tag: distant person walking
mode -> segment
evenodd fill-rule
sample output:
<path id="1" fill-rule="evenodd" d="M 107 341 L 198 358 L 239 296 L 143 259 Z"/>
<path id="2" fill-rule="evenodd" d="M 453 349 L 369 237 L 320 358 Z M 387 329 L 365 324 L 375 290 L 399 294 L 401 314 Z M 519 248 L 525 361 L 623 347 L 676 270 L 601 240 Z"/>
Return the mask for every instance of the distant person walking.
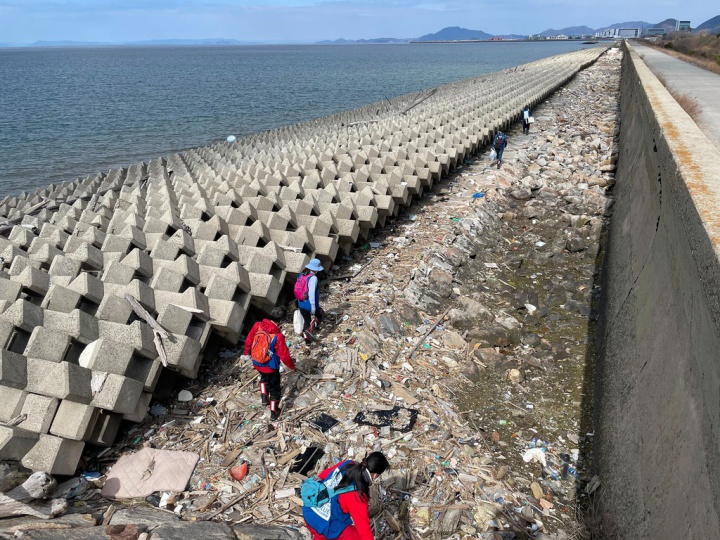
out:
<path id="1" fill-rule="evenodd" d="M 526 105 L 522 112 L 522 118 L 523 134 L 529 134 L 531 113 L 530 107 Z"/>
<path id="2" fill-rule="evenodd" d="M 502 163 L 502 158 L 504 150 L 507 145 L 507 137 L 502 131 L 498 131 L 494 138 L 493 147 L 496 153 L 497 165 L 497 169 L 499 169 Z"/>
<path id="3" fill-rule="evenodd" d="M 245 341 L 245 355 L 251 359 L 254 367 L 260 374 L 260 389 L 262 404 L 269 405 L 271 413 L 271 420 L 277 420 L 280 414 L 279 402 L 281 398 L 281 391 L 280 362 L 286 365 L 288 369 L 294 370 L 295 366 L 286 343 L 285 338 L 277 324 L 285 318 L 286 310 L 281 307 L 275 307 L 270 314 L 270 319 L 265 319 L 254 324 Z"/>
<path id="4" fill-rule="evenodd" d="M 306 266 L 302 274 L 299 275 L 294 290 L 299 309 L 303 317 L 304 323 L 302 335 L 307 344 L 318 340 L 315 334 L 318 326 L 322 321 L 324 317 L 324 312 L 320 305 L 320 295 L 319 280 L 317 274 L 324 270 L 319 259 L 312 259 Z"/>

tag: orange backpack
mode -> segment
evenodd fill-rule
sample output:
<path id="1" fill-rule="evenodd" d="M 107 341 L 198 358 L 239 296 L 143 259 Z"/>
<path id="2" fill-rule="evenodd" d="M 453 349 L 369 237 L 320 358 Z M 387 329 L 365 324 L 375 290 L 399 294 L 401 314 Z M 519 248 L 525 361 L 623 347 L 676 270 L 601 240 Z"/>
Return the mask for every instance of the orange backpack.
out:
<path id="1" fill-rule="evenodd" d="M 272 357 L 273 353 L 271 349 L 275 336 L 269 333 L 261 327 L 258 327 L 257 331 L 253 339 L 251 347 L 251 353 L 250 355 L 253 361 L 259 364 L 265 364 L 269 362 Z"/>

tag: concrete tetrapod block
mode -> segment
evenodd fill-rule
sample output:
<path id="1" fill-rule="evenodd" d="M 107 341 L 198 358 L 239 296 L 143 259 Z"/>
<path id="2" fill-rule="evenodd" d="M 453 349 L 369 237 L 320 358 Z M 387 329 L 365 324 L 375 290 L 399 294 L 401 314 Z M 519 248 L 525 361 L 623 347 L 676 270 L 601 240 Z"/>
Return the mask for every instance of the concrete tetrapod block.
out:
<path id="1" fill-rule="evenodd" d="M 132 308 L 124 297 L 111 294 L 106 294 L 99 306 L 95 314 L 98 319 L 106 321 L 125 325 L 130 319 L 133 312 Z"/>
<path id="2" fill-rule="evenodd" d="M 163 343 L 167 357 L 168 366 L 182 372 L 195 372 L 200 362 L 200 352 L 202 347 L 200 343 L 184 335 L 174 334 L 170 334 L 169 339 L 163 339 Z"/>
<path id="3" fill-rule="evenodd" d="M 238 332 L 242 329 L 242 325 L 245 317 L 245 313 L 239 304 L 231 300 L 225 300 L 209 298 L 210 311 L 211 319 L 210 324 L 221 331 L 233 333 Z"/>
<path id="4" fill-rule="evenodd" d="M 39 359 L 27 358 L 27 391 L 45 396 L 71 400 L 83 403 L 89 403 L 92 398 L 91 382 L 92 376 L 91 370 L 69 362 L 55 362 Z"/>
<path id="5" fill-rule="evenodd" d="M 0 422 L 8 422 L 20 415 L 22 410 L 27 393 L 25 391 L 10 387 L 0 385 Z"/>
<path id="6" fill-rule="evenodd" d="M 55 362 L 62 362 L 67 351 L 71 344 L 71 336 L 42 327 L 36 327 L 33 331 L 23 354 L 27 357 L 35 358 Z"/>
<path id="7" fill-rule="evenodd" d="M 68 289 L 78 292 L 82 296 L 92 302 L 98 304 L 103 300 L 104 294 L 104 284 L 101 280 L 86 272 L 84 272 L 79 275 L 68 285 Z"/>
<path id="8" fill-rule="evenodd" d="M 21 390 L 25 388 L 27 384 L 27 359 L 22 355 L 4 349 L 0 351 L 0 383 L 2 386 L 15 388 Z"/>
<path id="9" fill-rule="evenodd" d="M 73 441 L 49 435 L 41 435 L 38 441 L 22 460 L 22 465 L 34 471 L 44 471 L 50 474 L 57 475 L 73 475 L 77 468 L 85 443 L 80 441 Z"/>
<path id="10" fill-rule="evenodd" d="M 28 332 L 32 332 L 35 327 L 44 325 L 44 313 L 42 308 L 23 299 L 18 299 L 0 315 L 0 317 L 10 322 L 16 327 Z"/>
<path id="11" fill-rule="evenodd" d="M 159 324 L 168 331 L 177 334 L 185 334 L 191 322 L 193 315 L 191 312 L 179 306 L 172 304 L 166 304 L 164 308 L 157 319 Z"/>
<path id="12" fill-rule="evenodd" d="M 41 304 L 42 308 L 56 312 L 69 313 L 78 307 L 82 296 L 77 292 L 55 283 L 51 283 L 50 287 Z"/>
<path id="13" fill-rule="evenodd" d="M 72 336 L 77 341 L 84 344 L 88 344 L 98 338 L 98 322 L 96 318 L 78 309 L 76 309 L 68 313 L 60 313 L 46 310 L 44 314 L 44 326 L 49 329 Z"/>
<path id="14" fill-rule="evenodd" d="M 11 303 L 15 302 L 20 295 L 22 289 L 22 285 L 19 281 L 8 279 L 2 277 L 0 280 L 0 300 L 5 300 Z"/>
<path id="15" fill-rule="evenodd" d="M 95 407 L 124 414 L 130 414 L 134 412 L 136 407 L 137 402 L 143 390 L 143 383 L 139 381 L 115 374 L 108 373 L 104 379 L 101 389 L 95 395 L 91 403 Z M 102 379 L 102 375 L 98 371 L 97 378 Z"/>
<path id="16" fill-rule="evenodd" d="M 50 428 L 50 433 L 56 436 L 78 441 L 87 439 L 93 429 L 98 416 L 99 410 L 93 406 L 79 403 L 68 400 L 62 400 L 59 406 L 52 424 Z"/>
<path id="17" fill-rule="evenodd" d="M 143 383 L 143 391 L 150 392 L 154 391 L 162 373 L 163 365 L 159 359 L 152 360 L 136 356 L 132 360 L 126 371 L 125 376 Z"/>
<path id="18" fill-rule="evenodd" d="M 104 371 L 121 375 L 125 375 L 132 360 L 135 354 L 134 348 L 130 344 L 113 341 L 105 337 L 102 337 L 88 344 L 80 355 L 78 362 L 80 366 L 96 371 Z"/>
<path id="19" fill-rule="evenodd" d="M 59 399 L 33 394 L 27 394 L 22 407 L 21 415 L 27 415 L 26 419 L 17 425 L 19 428 L 38 433 L 47 433 L 51 425 L 59 403 Z"/>
<path id="20" fill-rule="evenodd" d="M 104 411 L 100 411 L 93 429 L 86 442 L 99 446 L 107 447 L 112 446 L 117 436 L 121 424 L 123 420 L 123 415 Z"/>
<path id="21" fill-rule="evenodd" d="M 129 325 L 110 322 L 101 320 L 98 324 L 99 337 L 102 337 L 114 342 L 126 344 L 132 347 L 140 355 L 147 358 L 153 359 L 157 357 L 157 353 L 154 343 L 154 336 L 152 331 L 144 321 L 135 321 Z"/>
<path id="22" fill-rule="evenodd" d="M 7 460 L 19 461 L 30 451 L 37 441 L 38 435 L 21 429 L 10 427 L 0 426 L 0 462 Z"/>

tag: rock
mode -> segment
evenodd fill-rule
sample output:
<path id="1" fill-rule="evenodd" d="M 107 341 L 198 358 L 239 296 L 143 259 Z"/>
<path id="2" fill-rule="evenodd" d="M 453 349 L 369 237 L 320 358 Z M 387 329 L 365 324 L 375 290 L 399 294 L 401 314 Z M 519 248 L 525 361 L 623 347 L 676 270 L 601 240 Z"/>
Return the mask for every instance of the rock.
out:
<path id="1" fill-rule="evenodd" d="M 404 302 L 396 302 L 393 306 L 395 312 L 400 321 L 404 323 L 408 323 L 412 326 L 417 326 L 423 322 L 417 311 L 413 307 L 408 304 Z"/>
<path id="2" fill-rule="evenodd" d="M 506 379 L 513 383 L 521 383 L 525 380 L 525 376 L 523 372 L 517 369 L 513 368 L 506 371 Z"/>
<path id="3" fill-rule="evenodd" d="M 496 317 L 495 321 L 496 323 L 510 331 L 514 331 L 520 329 L 522 325 L 517 319 L 510 315 L 505 314 L 501 316 Z"/>
<path id="4" fill-rule="evenodd" d="M 570 252 L 575 253 L 583 251 L 587 248 L 587 242 L 584 238 L 574 235 L 566 240 L 565 248 Z"/>
<path id="5" fill-rule="evenodd" d="M 387 335 L 394 335 L 398 334 L 402 332 L 402 328 L 398 323 L 393 316 L 389 315 L 382 315 L 378 318 L 377 322 L 380 328 L 381 332 Z"/>
<path id="6" fill-rule="evenodd" d="M 531 333 L 523 336 L 522 340 L 522 344 L 527 345 L 531 347 L 538 347 L 541 343 L 541 338 L 538 334 Z"/>
<path id="7" fill-rule="evenodd" d="M 443 299 L 451 297 L 452 292 L 452 282 L 453 278 L 450 273 L 438 268 L 432 268 L 428 277 L 428 284 L 435 296 Z"/>
<path id="8" fill-rule="evenodd" d="M 177 523 L 180 519 L 173 514 L 142 505 L 135 506 L 118 509 L 112 516 L 109 522 L 110 525 L 137 524 L 144 524 L 150 526 L 155 526 L 159 524 L 172 523 Z"/>
<path id="9" fill-rule="evenodd" d="M 235 540 L 236 537 L 231 528 L 224 523 L 196 521 L 197 522 L 180 522 L 172 524 L 163 524 L 152 530 L 152 540 Z"/>
<path id="10" fill-rule="evenodd" d="M 543 497 L 543 491 L 541 487 L 537 482 L 533 482 L 530 487 L 534 497 L 539 500 Z"/>
<path id="11" fill-rule="evenodd" d="M 357 341 L 358 343 L 364 350 L 368 355 L 376 354 L 382 347 L 382 343 L 380 342 L 379 338 L 366 329 L 365 329 L 360 332 Z"/>
<path id="12" fill-rule="evenodd" d="M 476 363 L 472 361 L 468 361 L 470 362 L 465 362 L 461 365 L 460 369 L 462 374 L 466 377 L 471 380 L 476 380 L 480 375 L 480 371 Z"/>
<path id="13" fill-rule="evenodd" d="M 454 331 L 446 330 L 443 335 L 443 344 L 447 347 L 455 349 L 463 349 L 463 350 L 467 347 L 467 343 L 461 335 Z"/>
<path id="14" fill-rule="evenodd" d="M 244 524 L 232 527 L 238 540 L 255 540 L 259 539 L 268 540 L 301 540 L 306 537 L 296 528 L 288 526 L 283 527 L 279 526 Z"/>
<path id="15" fill-rule="evenodd" d="M 532 194 L 531 190 L 527 189 L 516 189 L 511 191 L 510 191 L 509 195 L 514 199 L 520 201 L 524 201 L 528 200 L 532 198 Z"/>
<path id="16" fill-rule="evenodd" d="M 192 393 L 187 390 L 181 390 L 178 395 L 178 401 L 181 402 L 187 402 L 192 401 L 193 397 Z"/>

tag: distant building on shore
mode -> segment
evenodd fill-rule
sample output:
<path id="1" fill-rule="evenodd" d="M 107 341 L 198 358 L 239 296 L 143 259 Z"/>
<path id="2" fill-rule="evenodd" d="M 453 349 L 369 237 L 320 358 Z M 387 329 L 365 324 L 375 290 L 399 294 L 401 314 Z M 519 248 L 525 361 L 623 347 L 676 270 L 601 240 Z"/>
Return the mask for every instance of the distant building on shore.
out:
<path id="1" fill-rule="evenodd" d="M 643 34 L 647 37 L 654 37 L 666 35 L 667 32 L 665 28 L 659 27 L 661 28 L 648 28 L 644 30 Z"/>
<path id="2" fill-rule="evenodd" d="M 642 30 L 641 28 L 609 28 L 595 34 L 595 37 L 604 38 L 618 38 L 622 39 L 631 38 L 638 38 L 641 36 Z"/>
<path id="3" fill-rule="evenodd" d="M 676 20 L 676 31 L 685 31 L 690 32 L 691 30 L 691 21 L 682 21 L 678 20 L 677 22 Z"/>

